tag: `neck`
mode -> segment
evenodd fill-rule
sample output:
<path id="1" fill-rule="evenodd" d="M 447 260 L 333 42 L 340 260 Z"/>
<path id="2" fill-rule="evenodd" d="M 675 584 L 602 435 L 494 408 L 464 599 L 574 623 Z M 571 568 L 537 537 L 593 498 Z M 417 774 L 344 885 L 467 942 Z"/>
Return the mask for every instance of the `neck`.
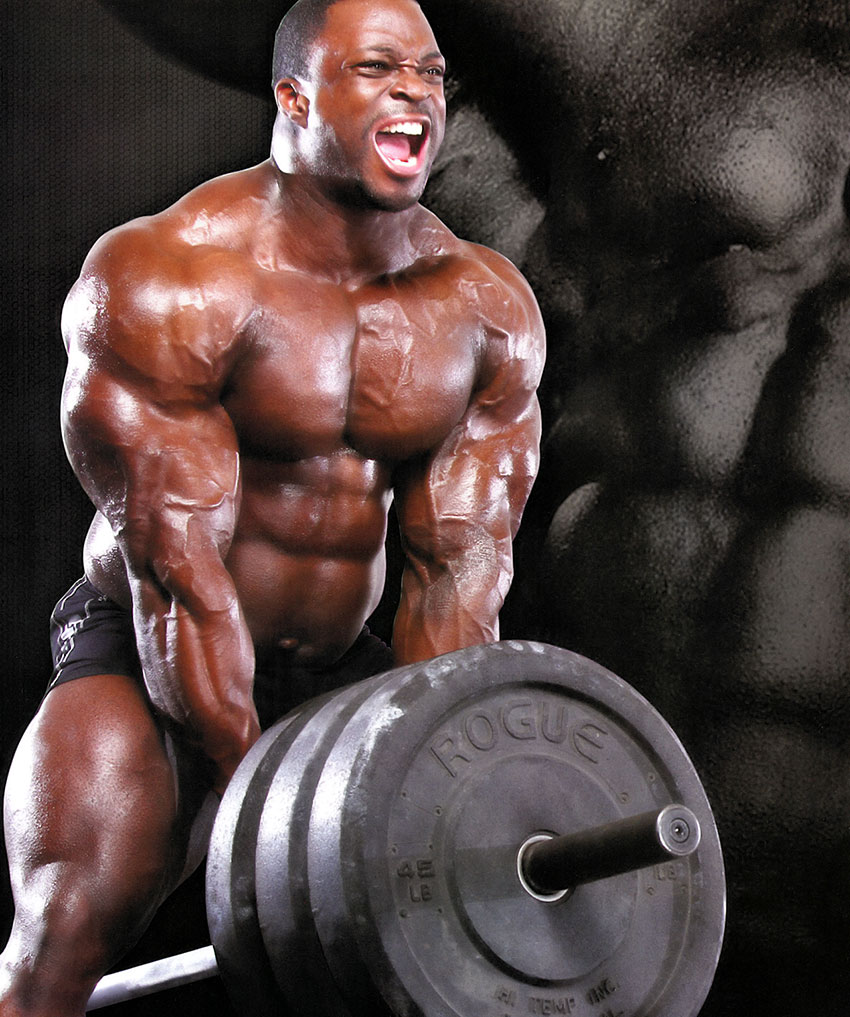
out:
<path id="1" fill-rule="evenodd" d="M 271 224 L 275 234 L 275 246 L 286 262 L 301 271 L 339 283 L 358 282 L 403 268 L 416 259 L 417 247 L 414 238 L 414 225 L 421 212 L 418 204 L 401 211 L 390 211 L 348 204 L 331 196 L 319 180 L 302 173 L 285 173 L 271 160 L 274 177 L 272 197 L 274 212 Z"/>

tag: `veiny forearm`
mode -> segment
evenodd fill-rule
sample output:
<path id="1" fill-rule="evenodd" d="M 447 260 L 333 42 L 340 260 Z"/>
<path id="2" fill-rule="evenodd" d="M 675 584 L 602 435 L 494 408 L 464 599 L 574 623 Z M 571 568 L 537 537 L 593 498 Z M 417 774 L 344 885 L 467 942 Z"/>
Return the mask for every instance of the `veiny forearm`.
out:
<path id="1" fill-rule="evenodd" d="M 134 584 L 134 612 L 138 643 L 147 689 L 156 708 L 187 730 L 190 737 L 216 765 L 218 790 L 222 790 L 240 761 L 261 732 L 252 698 L 254 667 L 253 646 L 232 585 L 222 566 L 222 575 L 200 602 L 193 594 L 174 595 L 149 580 Z"/>
<path id="2" fill-rule="evenodd" d="M 462 554 L 441 562 L 408 559 L 402 579 L 402 593 L 393 631 L 393 646 L 396 663 L 400 665 L 426 659 L 467 646 L 494 641 L 499 638 L 498 616 L 513 577 L 512 557 L 510 541 L 498 542 L 481 537 Z"/>

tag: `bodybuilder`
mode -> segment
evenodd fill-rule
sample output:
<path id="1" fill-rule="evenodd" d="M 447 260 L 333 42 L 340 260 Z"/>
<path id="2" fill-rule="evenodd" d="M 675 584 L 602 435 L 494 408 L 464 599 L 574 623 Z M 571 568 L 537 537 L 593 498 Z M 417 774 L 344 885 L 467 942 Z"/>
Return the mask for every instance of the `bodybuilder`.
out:
<path id="1" fill-rule="evenodd" d="M 541 302 L 551 347 L 544 388 L 543 465 L 517 550 L 517 581 L 504 630 L 530 635 L 542 613 L 547 623 L 535 633 L 603 662 L 643 691 L 681 734 L 709 790 L 719 822 L 730 886 L 727 939 L 715 990 L 703 1013 L 724 1016 L 844 1012 L 850 993 L 850 573 L 850 9 L 844 0 L 623 0 L 596 4 L 567 0 L 491 0 L 450 5 L 460 38 L 478 38 L 483 53 L 510 52 L 522 89 L 497 90 L 499 68 L 481 67 L 468 87 L 522 159 L 520 176 L 533 190 L 517 193 L 508 235 L 525 209 L 537 207 L 539 224 L 522 265 Z M 452 164 L 438 179 L 440 213 L 498 243 L 489 209 L 476 230 L 468 200 L 455 207 L 442 200 Z M 466 199 L 483 187 L 469 170 L 456 186 Z M 430 0 L 432 21 L 444 4 Z M 463 129 L 476 123 L 472 106 Z"/>
<path id="2" fill-rule="evenodd" d="M 362 632 L 383 588 L 387 509 L 395 496 L 406 561 L 393 637 L 395 662 L 411 662 L 498 636 L 498 613 L 512 576 L 511 544 L 537 467 L 539 423 L 535 391 L 542 367 L 543 337 L 537 305 L 522 278 L 502 257 L 458 240 L 417 203 L 444 132 L 443 58 L 414 0 L 306 0 L 281 23 L 275 57 L 276 118 L 270 162 L 206 183 L 164 212 L 114 230 L 94 245 L 62 318 L 69 363 L 63 401 L 63 427 L 69 458 L 98 511 L 85 548 L 86 577 L 57 607 L 53 683 L 12 764 L 5 820 L 17 914 L 2 966 L 2 1016 L 79 1017 L 98 977 L 136 937 L 185 867 L 201 789 L 222 789 L 261 729 L 252 691 L 258 661 L 285 685 L 288 673 L 338 673 L 353 656 L 371 672 L 389 663 Z M 141 666 L 131 664 L 133 625 Z"/>

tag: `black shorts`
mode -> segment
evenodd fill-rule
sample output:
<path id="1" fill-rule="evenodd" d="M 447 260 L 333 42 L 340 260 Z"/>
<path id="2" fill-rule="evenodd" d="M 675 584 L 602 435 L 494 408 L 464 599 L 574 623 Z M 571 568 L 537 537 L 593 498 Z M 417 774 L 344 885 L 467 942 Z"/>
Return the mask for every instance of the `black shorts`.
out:
<path id="1" fill-rule="evenodd" d="M 48 692 L 58 685 L 77 678 L 97 674 L 119 674 L 141 679 L 141 668 L 136 646 L 134 629 L 129 612 L 101 593 L 84 577 L 76 582 L 57 604 L 50 619 L 50 637 L 54 668 L 47 688 Z"/>
<path id="2" fill-rule="evenodd" d="M 84 577 L 73 585 L 58 603 L 51 617 L 50 634 L 54 668 L 46 692 L 65 682 L 92 675 L 113 674 L 126 675 L 142 683 L 142 671 L 136 647 L 135 635 L 131 613 L 100 592 Z M 274 650 L 258 653 L 254 695 L 262 727 L 266 727 L 307 699 L 390 669 L 393 665 L 392 652 L 386 644 L 365 627 L 358 638 L 342 658 L 332 665 L 316 671 L 293 663 L 289 653 Z"/>

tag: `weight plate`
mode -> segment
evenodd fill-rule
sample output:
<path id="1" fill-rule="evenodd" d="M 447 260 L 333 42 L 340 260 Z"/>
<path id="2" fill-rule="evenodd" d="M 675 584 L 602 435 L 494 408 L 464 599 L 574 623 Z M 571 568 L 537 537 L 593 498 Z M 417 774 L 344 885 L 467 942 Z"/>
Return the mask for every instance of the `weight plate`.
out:
<path id="1" fill-rule="evenodd" d="M 255 856 L 257 832 L 269 784 L 297 732 L 327 696 L 291 712 L 263 733 L 237 768 L 222 798 L 212 832 L 207 856 L 206 887 L 207 920 L 219 970 L 237 1011 L 255 1017 L 269 1017 L 280 1012 L 280 993 L 265 951 L 257 918 L 255 888 Z"/>
<path id="2" fill-rule="evenodd" d="M 710 807 L 694 768 L 674 733 L 643 697 L 606 669 L 565 650 L 532 643 L 511 642 L 471 648 L 395 672 L 353 715 L 330 752 L 315 790 L 308 837 L 309 892 L 316 930 L 332 974 L 351 1014 L 444 1017 L 504 1017 L 511 1014 L 565 1014 L 577 1017 L 694 1017 L 706 997 L 717 963 L 724 927 L 725 891 L 722 856 Z M 517 849 L 532 833 L 569 834 L 673 803 L 690 807 L 703 827 L 700 847 L 689 857 L 579 887 L 556 902 L 539 902 L 523 889 L 516 871 Z"/>
<path id="3" fill-rule="evenodd" d="M 314 791 L 328 754 L 351 715 L 388 677 L 391 671 L 357 683 L 336 693 L 301 726 L 279 764 L 268 789 L 258 830 L 256 854 L 256 893 L 258 918 L 266 951 L 286 1003 L 278 1012 L 298 1014 L 332 1014 L 336 1017 L 346 1017 L 348 1011 L 331 978 L 313 923 L 307 880 L 307 832 Z"/>

